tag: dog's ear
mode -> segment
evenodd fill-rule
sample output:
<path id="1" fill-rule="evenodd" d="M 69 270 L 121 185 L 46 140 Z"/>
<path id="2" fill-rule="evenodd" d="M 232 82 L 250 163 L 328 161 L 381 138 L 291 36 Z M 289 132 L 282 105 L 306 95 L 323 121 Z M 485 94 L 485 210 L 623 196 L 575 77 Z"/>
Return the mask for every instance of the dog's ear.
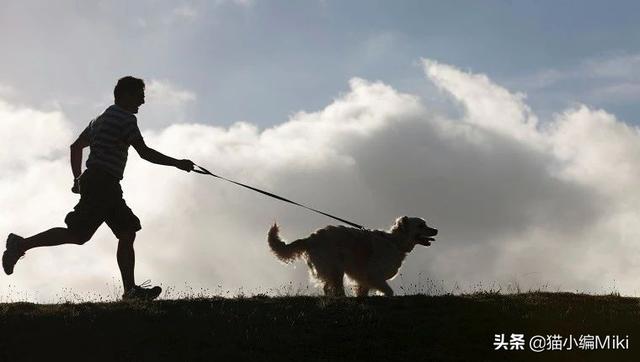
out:
<path id="1" fill-rule="evenodd" d="M 406 216 L 404 216 L 397 219 L 395 224 L 393 228 L 394 231 L 402 232 L 406 232 L 405 231 L 408 221 L 408 217 Z"/>
<path id="2" fill-rule="evenodd" d="M 409 218 L 407 216 L 403 216 L 400 220 L 400 223 L 401 231 L 405 231 L 407 227 L 409 222 Z"/>

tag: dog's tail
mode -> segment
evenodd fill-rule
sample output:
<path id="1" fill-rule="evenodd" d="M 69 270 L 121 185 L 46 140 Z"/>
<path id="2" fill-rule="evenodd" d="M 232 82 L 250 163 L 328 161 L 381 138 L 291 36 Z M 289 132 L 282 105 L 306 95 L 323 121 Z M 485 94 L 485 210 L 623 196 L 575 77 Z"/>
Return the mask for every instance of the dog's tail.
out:
<path id="1" fill-rule="evenodd" d="M 282 261 L 286 263 L 290 262 L 294 260 L 306 251 L 305 243 L 304 240 L 297 240 L 289 244 L 285 244 L 278 235 L 279 229 L 278 225 L 274 223 L 274 224 L 269 231 L 268 236 L 268 243 L 271 249 L 276 256 Z"/>

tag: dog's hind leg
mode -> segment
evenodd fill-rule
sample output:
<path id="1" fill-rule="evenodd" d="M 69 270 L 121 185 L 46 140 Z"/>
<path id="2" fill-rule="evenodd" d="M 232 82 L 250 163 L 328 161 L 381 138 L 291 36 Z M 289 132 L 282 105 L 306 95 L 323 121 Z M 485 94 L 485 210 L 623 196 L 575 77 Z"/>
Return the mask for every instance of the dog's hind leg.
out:
<path id="1" fill-rule="evenodd" d="M 343 281 L 343 273 L 334 273 L 330 276 L 326 276 L 323 278 L 325 282 L 323 289 L 326 296 L 345 296 L 344 286 Z"/>
<path id="2" fill-rule="evenodd" d="M 333 289 L 332 285 L 327 282 L 324 283 L 323 289 L 325 296 L 334 296 Z"/>

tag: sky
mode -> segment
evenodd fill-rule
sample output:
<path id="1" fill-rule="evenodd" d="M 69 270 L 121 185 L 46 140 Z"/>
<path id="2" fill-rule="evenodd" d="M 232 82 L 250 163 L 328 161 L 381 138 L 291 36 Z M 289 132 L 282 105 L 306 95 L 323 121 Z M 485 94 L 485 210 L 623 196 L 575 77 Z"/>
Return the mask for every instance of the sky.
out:
<path id="1" fill-rule="evenodd" d="M 398 293 L 538 289 L 638 295 L 640 193 L 635 189 L 639 176 L 640 27 L 634 17 L 640 7 L 636 2 L 560 1 L 278 1 L 252 0 L 176 1 L 6 1 L 0 5 L 0 166 L 0 234 L 17 233 L 26 237 L 61 224 L 78 199 L 69 191 L 72 181 L 67 148 L 89 121 L 112 103 L 112 90 L 118 77 L 132 75 L 146 79 L 147 100 L 137 117 L 147 144 L 174 157 L 191 159 L 218 174 L 257 186 L 374 229 L 388 229 L 399 215 L 420 216 L 441 233 L 430 248 L 416 247 L 391 285 Z M 162 283 L 167 298 L 205 290 L 220 293 L 320 293 L 303 262 L 283 266 L 266 247 L 266 232 L 277 220 L 284 240 L 295 240 L 335 221 L 217 180 L 145 163 L 132 148 L 123 184 L 126 201 L 143 222 L 136 242 L 138 282 Z M 121 292 L 115 253 L 117 242 L 105 225 L 88 244 L 30 250 L 11 276 L 0 276 L 0 298 L 51 301 L 67 298 L 117 298 Z"/>

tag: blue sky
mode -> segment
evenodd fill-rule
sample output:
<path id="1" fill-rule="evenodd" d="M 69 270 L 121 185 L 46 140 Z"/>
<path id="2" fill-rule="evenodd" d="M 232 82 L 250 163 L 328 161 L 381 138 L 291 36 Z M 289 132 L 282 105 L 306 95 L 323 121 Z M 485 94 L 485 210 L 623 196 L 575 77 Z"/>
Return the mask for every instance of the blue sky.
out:
<path id="1" fill-rule="evenodd" d="M 371 80 L 381 80 L 400 90 L 429 96 L 433 90 L 421 74 L 419 60 L 424 57 L 487 75 L 511 90 L 526 93 L 532 106 L 542 115 L 550 115 L 577 101 L 604 108 L 629 122 L 636 122 L 638 109 L 638 70 L 626 77 L 593 76 L 585 65 L 618 59 L 637 66 L 640 31 L 636 18 L 640 5 L 631 1 L 329 1 L 168 1 L 146 0 L 133 3 L 121 1 L 76 2 L 7 1 L 0 16 L 0 38 L 5 49 L 0 64 L 0 83 L 17 91 L 16 99 L 35 105 L 57 102 L 75 117 L 86 118 L 98 111 L 100 107 L 87 108 L 86 104 L 100 104 L 109 94 L 114 79 L 124 74 L 164 80 L 198 96 L 186 109 L 191 119 L 225 125 L 244 120 L 266 126 L 284 121 L 291 114 L 300 110 L 317 110 L 348 88 L 348 80 L 355 76 Z M 615 85 L 619 87 L 602 94 L 596 90 Z"/>

